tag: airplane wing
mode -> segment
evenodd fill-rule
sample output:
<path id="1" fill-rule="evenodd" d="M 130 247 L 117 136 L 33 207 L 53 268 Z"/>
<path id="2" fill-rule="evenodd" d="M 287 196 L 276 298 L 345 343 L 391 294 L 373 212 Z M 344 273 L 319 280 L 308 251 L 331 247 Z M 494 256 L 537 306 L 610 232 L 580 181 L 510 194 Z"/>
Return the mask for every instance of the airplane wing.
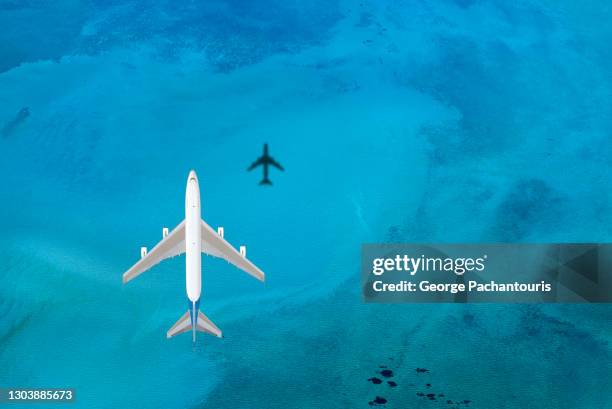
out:
<path id="1" fill-rule="evenodd" d="M 284 168 L 275 160 L 271 157 L 268 157 L 268 163 L 274 166 L 278 169 L 282 171 L 284 171 Z"/>
<path id="2" fill-rule="evenodd" d="M 202 229 L 202 252 L 208 255 L 224 259 L 235 266 L 261 281 L 265 281 L 265 274 L 249 260 L 245 257 L 216 232 L 205 222 L 202 219 L 201 223 Z"/>
<path id="3" fill-rule="evenodd" d="M 247 170 L 247 171 L 251 171 L 252 170 L 258 166 L 263 164 L 264 162 L 264 158 L 263 156 L 259 158 L 254 162 L 253 162 Z"/>
<path id="4" fill-rule="evenodd" d="M 164 238 L 145 256 L 135 264 L 127 271 L 123 275 L 123 283 L 126 283 L 165 259 L 179 255 L 185 252 L 185 222 L 184 220 L 176 227 Z"/>

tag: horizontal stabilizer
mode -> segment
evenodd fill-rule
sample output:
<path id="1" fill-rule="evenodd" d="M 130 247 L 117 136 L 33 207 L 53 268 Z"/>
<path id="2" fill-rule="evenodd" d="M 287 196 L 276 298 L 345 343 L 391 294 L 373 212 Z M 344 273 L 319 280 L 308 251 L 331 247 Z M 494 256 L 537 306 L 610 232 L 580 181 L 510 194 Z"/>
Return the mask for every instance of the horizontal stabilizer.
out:
<path id="1" fill-rule="evenodd" d="M 205 315 L 200 310 L 198 313 L 197 326 L 196 331 L 208 333 L 219 338 L 223 337 L 221 330 Z M 170 338 L 176 335 L 193 330 L 192 329 L 191 320 L 189 310 L 167 331 L 167 338 Z"/>
<path id="2" fill-rule="evenodd" d="M 223 337 L 221 330 L 205 315 L 200 311 L 199 311 L 197 323 L 197 330 L 201 332 L 205 332 L 215 336 L 219 338 Z"/>
<path id="3" fill-rule="evenodd" d="M 170 338 L 174 336 L 188 331 L 192 328 L 191 324 L 189 310 L 167 331 L 167 338 Z"/>

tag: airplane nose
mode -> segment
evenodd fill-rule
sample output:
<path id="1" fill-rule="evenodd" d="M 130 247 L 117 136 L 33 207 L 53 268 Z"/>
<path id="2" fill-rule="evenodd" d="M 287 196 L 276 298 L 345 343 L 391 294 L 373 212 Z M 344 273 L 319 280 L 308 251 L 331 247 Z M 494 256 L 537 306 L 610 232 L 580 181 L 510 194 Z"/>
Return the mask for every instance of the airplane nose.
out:
<path id="1" fill-rule="evenodd" d="M 189 174 L 188 179 L 189 180 L 195 179 L 197 182 L 197 176 L 195 171 L 193 170 L 191 170 Z"/>

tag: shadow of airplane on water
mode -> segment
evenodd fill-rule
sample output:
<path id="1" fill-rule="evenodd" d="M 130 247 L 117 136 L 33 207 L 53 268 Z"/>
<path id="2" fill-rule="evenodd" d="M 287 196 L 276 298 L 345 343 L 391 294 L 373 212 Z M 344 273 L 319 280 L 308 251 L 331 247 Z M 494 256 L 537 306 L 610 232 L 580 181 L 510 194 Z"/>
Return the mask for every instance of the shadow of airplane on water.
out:
<path id="1" fill-rule="evenodd" d="M 263 150 L 263 155 L 256 160 L 246 171 L 250 171 L 263 164 L 263 178 L 258 185 L 272 185 L 272 183 L 268 177 L 268 167 L 271 165 L 284 172 L 284 168 L 273 158 L 268 154 L 268 144 L 265 142 Z"/>

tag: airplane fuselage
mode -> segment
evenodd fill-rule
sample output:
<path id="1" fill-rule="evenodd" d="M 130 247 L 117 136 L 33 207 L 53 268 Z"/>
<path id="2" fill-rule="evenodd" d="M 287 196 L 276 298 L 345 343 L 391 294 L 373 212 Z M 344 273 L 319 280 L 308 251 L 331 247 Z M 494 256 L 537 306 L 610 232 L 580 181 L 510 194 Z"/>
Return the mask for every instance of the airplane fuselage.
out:
<path id="1" fill-rule="evenodd" d="M 189 301 L 193 304 L 199 302 L 201 294 L 201 264 L 202 260 L 201 253 L 202 249 L 201 242 L 201 213 L 200 192 L 198 180 L 196 174 L 192 171 L 189 175 L 186 189 L 185 206 L 185 224 L 186 268 L 186 290 Z"/>

